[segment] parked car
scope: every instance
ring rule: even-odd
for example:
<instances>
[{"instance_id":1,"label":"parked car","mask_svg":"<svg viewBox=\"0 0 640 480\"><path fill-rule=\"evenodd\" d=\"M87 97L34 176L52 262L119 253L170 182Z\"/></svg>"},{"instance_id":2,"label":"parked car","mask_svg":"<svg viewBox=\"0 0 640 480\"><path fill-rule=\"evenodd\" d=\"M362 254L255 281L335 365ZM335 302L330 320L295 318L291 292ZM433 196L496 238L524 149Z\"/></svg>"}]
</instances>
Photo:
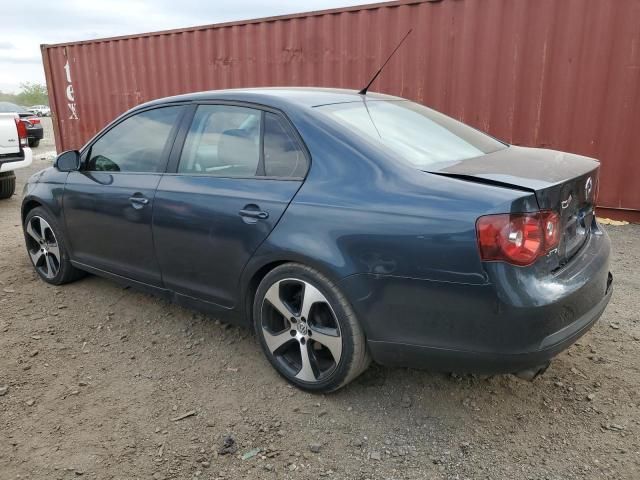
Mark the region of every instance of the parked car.
<instances>
[{"instance_id":1,"label":"parked car","mask_svg":"<svg viewBox=\"0 0 640 480\"><path fill-rule=\"evenodd\" d=\"M10 102L0 102L0 113L17 113L24 124L28 135L28 143L29 147L34 148L38 147L41 139L43 138L43 128L39 118L35 115L23 107Z\"/></svg>"},{"instance_id":2,"label":"parked car","mask_svg":"<svg viewBox=\"0 0 640 480\"><path fill-rule=\"evenodd\" d=\"M37 115L39 117L43 117L43 116L47 117L51 115L51 111L49 106L45 105L36 105L28 108L27 110L32 113Z\"/></svg>"},{"instance_id":3,"label":"parked car","mask_svg":"<svg viewBox=\"0 0 640 480\"><path fill-rule=\"evenodd\" d=\"M0 113L0 199L5 199L9 198L14 194L16 183L15 170L29 166L32 161L32 152L27 146L27 134L26 127L17 114L9 113Z\"/></svg>"},{"instance_id":4,"label":"parked car","mask_svg":"<svg viewBox=\"0 0 640 480\"><path fill-rule=\"evenodd\" d=\"M90 271L234 322L253 326L264 353L275 369L295 386L312 391L332 391L348 383L368 367L371 357L380 364L424 367L438 370L520 374L529 378L545 369L551 358L575 342L600 317L612 294L609 239L593 215L599 165L594 159L562 152L511 146L422 105L393 96L331 89L285 88L204 92L153 101L130 110L102 130L80 150L61 153L54 166L34 175L25 186L22 217L28 254L41 279L59 286Z\"/></svg>"}]
</instances>

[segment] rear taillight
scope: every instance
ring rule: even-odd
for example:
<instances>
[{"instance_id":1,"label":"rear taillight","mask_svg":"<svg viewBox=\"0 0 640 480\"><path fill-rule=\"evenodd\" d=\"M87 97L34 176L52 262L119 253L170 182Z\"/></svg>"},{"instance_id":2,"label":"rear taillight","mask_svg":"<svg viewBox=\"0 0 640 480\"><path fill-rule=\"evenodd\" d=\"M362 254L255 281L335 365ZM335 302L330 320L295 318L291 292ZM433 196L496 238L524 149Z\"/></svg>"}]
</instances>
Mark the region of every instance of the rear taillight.
<instances>
[{"instance_id":1,"label":"rear taillight","mask_svg":"<svg viewBox=\"0 0 640 480\"><path fill-rule=\"evenodd\" d=\"M28 142L28 138L27 129L25 124L20 118L16 116L15 121L18 133L21 148L27 146Z\"/></svg>"},{"instance_id":2,"label":"rear taillight","mask_svg":"<svg viewBox=\"0 0 640 480\"><path fill-rule=\"evenodd\" d=\"M559 216L556 212L548 211L531 213L486 215L479 218L476 223L476 230L481 259L485 261L504 261L515 265L524 266L529 265L541 256L556 248L559 242Z\"/></svg>"},{"instance_id":3,"label":"rear taillight","mask_svg":"<svg viewBox=\"0 0 640 480\"><path fill-rule=\"evenodd\" d=\"M41 122L40 118L36 117L30 117L26 119L28 123L32 124L33 125L40 124Z\"/></svg>"}]
</instances>

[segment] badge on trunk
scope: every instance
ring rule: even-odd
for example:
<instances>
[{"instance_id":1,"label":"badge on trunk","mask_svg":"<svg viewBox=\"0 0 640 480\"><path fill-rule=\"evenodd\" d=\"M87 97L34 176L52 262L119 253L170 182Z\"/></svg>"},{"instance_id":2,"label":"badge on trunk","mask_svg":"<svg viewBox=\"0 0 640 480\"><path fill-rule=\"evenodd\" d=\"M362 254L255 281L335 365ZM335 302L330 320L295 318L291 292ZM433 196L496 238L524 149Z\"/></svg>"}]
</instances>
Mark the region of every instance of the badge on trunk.
<instances>
[{"instance_id":1,"label":"badge on trunk","mask_svg":"<svg viewBox=\"0 0 640 480\"><path fill-rule=\"evenodd\" d=\"M585 185L585 195L587 199L590 197L592 191L593 185L592 177L589 177L586 182Z\"/></svg>"}]
</instances>

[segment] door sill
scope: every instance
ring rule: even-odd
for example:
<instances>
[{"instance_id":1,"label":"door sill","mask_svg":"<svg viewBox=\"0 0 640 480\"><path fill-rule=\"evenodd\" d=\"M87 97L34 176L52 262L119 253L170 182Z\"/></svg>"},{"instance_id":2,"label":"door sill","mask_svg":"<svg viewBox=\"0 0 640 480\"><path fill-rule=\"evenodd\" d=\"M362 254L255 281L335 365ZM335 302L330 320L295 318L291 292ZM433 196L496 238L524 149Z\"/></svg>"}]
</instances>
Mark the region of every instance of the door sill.
<instances>
[{"instance_id":1,"label":"door sill","mask_svg":"<svg viewBox=\"0 0 640 480\"><path fill-rule=\"evenodd\" d=\"M124 286L128 286L140 291L157 296L181 306L208 314L225 321L239 325L247 325L247 321L235 309L223 306L210 302L178 293L174 291L135 280L72 260L71 262L74 267L98 276L112 280Z\"/></svg>"}]
</instances>

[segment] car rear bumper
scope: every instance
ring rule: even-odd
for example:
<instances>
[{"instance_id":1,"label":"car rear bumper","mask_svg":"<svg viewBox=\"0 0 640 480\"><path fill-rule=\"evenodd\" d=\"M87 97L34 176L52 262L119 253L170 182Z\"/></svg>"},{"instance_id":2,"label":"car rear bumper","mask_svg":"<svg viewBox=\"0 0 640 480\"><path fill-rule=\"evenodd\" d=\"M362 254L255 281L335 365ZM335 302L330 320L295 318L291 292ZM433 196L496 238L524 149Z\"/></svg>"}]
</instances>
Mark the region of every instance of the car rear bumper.
<instances>
[{"instance_id":1,"label":"car rear bumper","mask_svg":"<svg viewBox=\"0 0 640 480\"><path fill-rule=\"evenodd\" d=\"M32 152L30 148L23 148L23 156L7 157L0 157L0 173L4 172L11 171L30 166L32 162Z\"/></svg>"},{"instance_id":2,"label":"car rear bumper","mask_svg":"<svg viewBox=\"0 0 640 480\"><path fill-rule=\"evenodd\" d=\"M39 140L43 138L43 127L40 125L36 125L36 126L31 128L27 127L27 134L28 138L32 139Z\"/></svg>"},{"instance_id":3,"label":"car rear bumper","mask_svg":"<svg viewBox=\"0 0 640 480\"><path fill-rule=\"evenodd\" d=\"M544 365L557 355L572 345L591 328L601 316L610 300L613 289L611 284L606 294L594 307L581 317L563 329L542 339L539 349L519 353L507 352L478 352L430 347L426 346L379 341L368 341L368 346L373 357L378 363L389 366L396 366L422 368L439 371L451 371L471 373L513 373Z\"/></svg>"},{"instance_id":4,"label":"car rear bumper","mask_svg":"<svg viewBox=\"0 0 640 480\"><path fill-rule=\"evenodd\" d=\"M570 263L555 273L543 275L530 269L512 268L499 262L486 266L490 282L479 284L465 284L369 274L353 275L342 280L341 285L363 325L373 359L384 365L420 367L435 370L488 373L509 373L541 365L571 345L592 326L602 314L611 297L612 277L609 271L610 242L606 233L594 225L594 230L581 250Z\"/></svg>"}]
</instances>

